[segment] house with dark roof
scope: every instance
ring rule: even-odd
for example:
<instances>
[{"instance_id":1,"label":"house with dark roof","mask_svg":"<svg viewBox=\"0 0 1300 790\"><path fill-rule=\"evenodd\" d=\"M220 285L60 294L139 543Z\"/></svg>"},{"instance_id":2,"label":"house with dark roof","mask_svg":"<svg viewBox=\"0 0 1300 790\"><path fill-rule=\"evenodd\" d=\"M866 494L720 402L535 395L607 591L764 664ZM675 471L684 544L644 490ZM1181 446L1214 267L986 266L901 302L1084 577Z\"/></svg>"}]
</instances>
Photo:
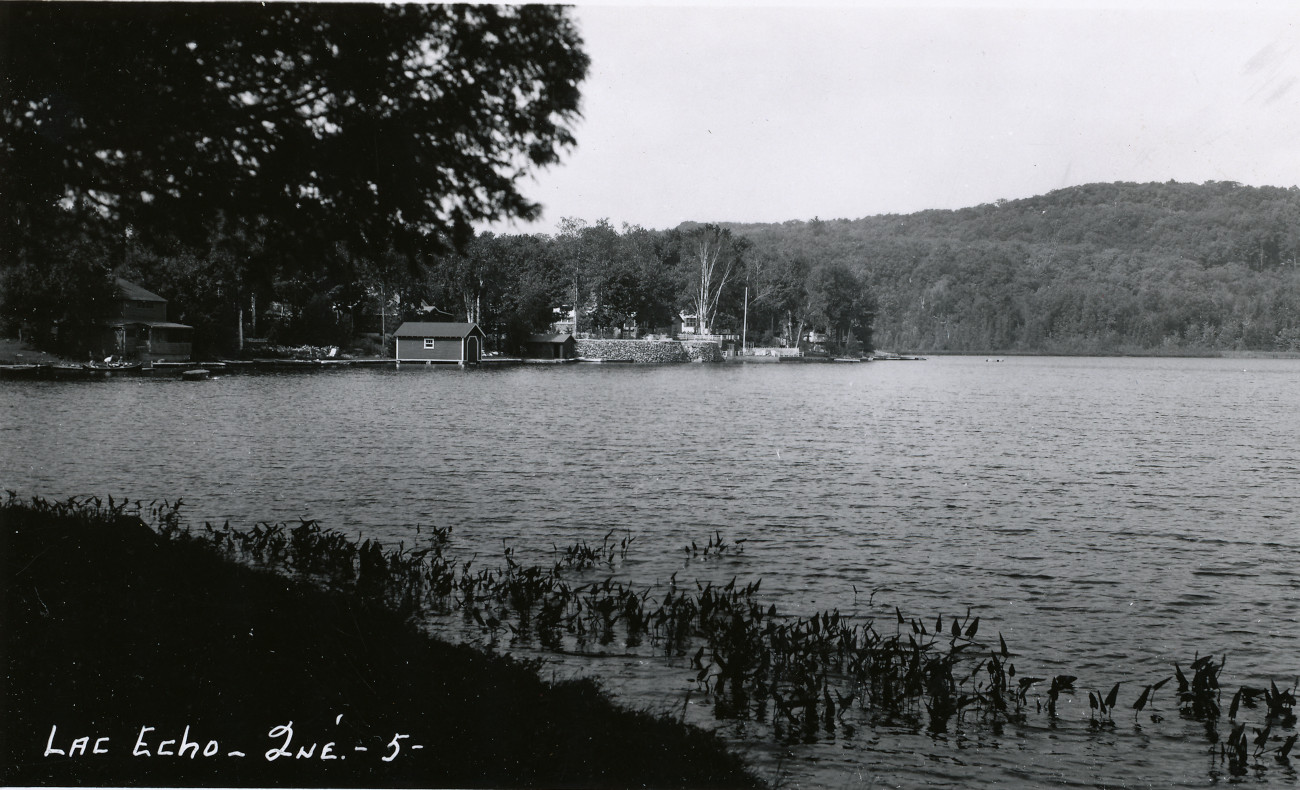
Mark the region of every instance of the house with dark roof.
<instances>
[{"instance_id":1,"label":"house with dark roof","mask_svg":"<svg viewBox=\"0 0 1300 790\"><path fill-rule=\"evenodd\" d=\"M394 334L396 342L395 357L397 362L451 363L458 364L478 363L482 358L485 333L476 323L435 322L408 322L400 325Z\"/></svg>"},{"instance_id":2,"label":"house with dark roof","mask_svg":"<svg viewBox=\"0 0 1300 790\"><path fill-rule=\"evenodd\" d=\"M520 356L527 359L576 359L576 341L573 335L568 333L558 334L536 334L528 336L521 345Z\"/></svg>"},{"instance_id":3,"label":"house with dark roof","mask_svg":"<svg viewBox=\"0 0 1300 790\"><path fill-rule=\"evenodd\" d=\"M158 361L185 361L190 359L192 346L192 326L167 321L167 300L143 287L122 278L116 278L119 302L118 317L108 322L104 346L112 349L112 353L128 358L149 362Z\"/></svg>"}]
</instances>

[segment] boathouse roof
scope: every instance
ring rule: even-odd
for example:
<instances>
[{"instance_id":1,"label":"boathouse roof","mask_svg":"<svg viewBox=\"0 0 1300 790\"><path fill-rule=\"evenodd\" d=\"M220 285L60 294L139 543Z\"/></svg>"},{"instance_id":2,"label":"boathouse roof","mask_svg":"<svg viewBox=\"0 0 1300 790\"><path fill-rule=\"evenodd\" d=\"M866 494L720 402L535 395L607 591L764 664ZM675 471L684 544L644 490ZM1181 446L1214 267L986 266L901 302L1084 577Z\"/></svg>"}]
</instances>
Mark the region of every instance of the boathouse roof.
<instances>
[{"instance_id":1,"label":"boathouse roof","mask_svg":"<svg viewBox=\"0 0 1300 790\"><path fill-rule=\"evenodd\" d=\"M164 298L140 286L125 279L118 277L116 280L116 284L121 293L123 298L133 301L166 302Z\"/></svg>"},{"instance_id":2,"label":"boathouse roof","mask_svg":"<svg viewBox=\"0 0 1300 790\"><path fill-rule=\"evenodd\" d=\"M557 334L537 334L529 335L524 342L533 343L565 343L574 337L569 333L559 333Z\"/></svg>"},{"instance_id":3,"label":"boathouse roof","mask_svg":"<svg viewBox=\"0 0 1300 790\"><path fill-rule=\"evenodd\" d=\"M147 326L153 329L192 329L193 327L189 325L174 322L151 320L120 319L110 322L110 326L118 327L130 325Z\"/></svg>"},{"instance_id":4,"label":"boathouse roof","mask_svg":"<svg viewBox=\"0 0 1300 790\"><path fill-rule=\"evenodd\" d=\"M394 334L398 337L425 337L448 338L463 338L475 331L482 332L475 323L453 322L408 322L403 323Z\"/></svg>"}]
</instances>

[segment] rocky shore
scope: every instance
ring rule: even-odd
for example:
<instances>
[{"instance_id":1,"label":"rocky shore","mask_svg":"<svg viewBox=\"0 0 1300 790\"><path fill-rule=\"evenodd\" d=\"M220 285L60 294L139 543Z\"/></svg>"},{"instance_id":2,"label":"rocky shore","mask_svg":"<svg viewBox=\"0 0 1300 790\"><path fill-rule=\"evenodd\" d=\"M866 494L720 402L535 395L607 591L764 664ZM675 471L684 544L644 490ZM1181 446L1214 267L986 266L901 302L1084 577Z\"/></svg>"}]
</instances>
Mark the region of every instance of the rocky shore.
<instances>
[{"instance_id":1,"label":"rocky shore","mask_svg":"<svg viewBox=\"0 0 1300 790\"><path fill-rule=\"evenodd\" d=\"M723 358L719 344L710 341L644 340L620 340L578 339L576 343L576 354L581 359L621 362L654 363L694 362L721 362Z\"/></svg>"}]
</instances>

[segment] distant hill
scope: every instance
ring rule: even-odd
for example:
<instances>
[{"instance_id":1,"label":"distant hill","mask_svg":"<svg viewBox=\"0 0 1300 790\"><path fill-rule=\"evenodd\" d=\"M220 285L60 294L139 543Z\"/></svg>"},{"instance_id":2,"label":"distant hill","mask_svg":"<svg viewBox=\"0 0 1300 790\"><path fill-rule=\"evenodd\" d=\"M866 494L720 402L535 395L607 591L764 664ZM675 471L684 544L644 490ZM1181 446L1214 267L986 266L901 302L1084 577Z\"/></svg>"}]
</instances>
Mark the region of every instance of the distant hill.
<instances>
[{"instance_id":1,"label":"distant hill","mask_svg":"<svg viewBox=\"0 0 1300 790\"><path fill-rule=\"evenodd\" d=\"M1300 188L1250 187L1230 182L1093 184L1057 190L1041 196L956 210L932 210L911 214L773 224L733 224L729 227L760 245L812 264L841 262L866 275L876 296L875 340L877 348L922 351L1011 351L1049 353L1195 353L1228 350L1300 351Z\"/></svg>"}]
</instances>

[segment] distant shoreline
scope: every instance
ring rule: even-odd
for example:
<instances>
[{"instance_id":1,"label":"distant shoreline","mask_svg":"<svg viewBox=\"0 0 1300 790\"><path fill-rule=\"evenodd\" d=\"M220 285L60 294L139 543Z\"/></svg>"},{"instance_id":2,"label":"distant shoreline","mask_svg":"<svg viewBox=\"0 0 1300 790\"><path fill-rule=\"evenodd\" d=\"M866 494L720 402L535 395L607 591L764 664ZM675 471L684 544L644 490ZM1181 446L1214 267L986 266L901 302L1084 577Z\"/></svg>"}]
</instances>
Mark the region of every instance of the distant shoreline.
<instances>
[{"instance_id":1,"label":"distant shoreline","mask_svg":"<svg viewBox=\"0 0 1300 790\"><path fill-rule=\"evenodd\" d=\"M899 352L908 355L922 355L932 357L1044 357L1145 358L1154 359L1177 358L1202 359L1300 359L1300 352L1235 350L1230 351L1178 352L1161 353L1149 352L1063 352L995 351L933 351L927 350Z\"/></svg>"},{"instance_id":2,"label":"distant shoreline","mask_svg":"<svg viewBox=\"0 0 1300 790\"><path fill-rule=\"evenodd\" d=\"M891 358L942 357L1049 357L1235 359L1300 359L1300 351L1228 350L1175 350L1164 352L1153 350L1108 351L1077 351L976 350L971 351L908 349L895 352L879 352L864 355L859 361L883 361ZM165 376L196 368L205 368L213 372L233 372L245 370L315 370L352 367L397 367L396 359L383 357L295 358L262 357L245 359L225 359L163 363L143 375ZM35 350L13 340L0 341L0 378L41 378L31 366L36 365L48 374L81 367L80 363ZM484 358L480 364L485 367L615 362L637 365L684 364L683 362L649 361L626 359L572 358L558 360L497 356ZM755 357L728 357L717 361L727 364L775 362L777 358ZM814 357L791 361L843 361L830 358ZM427 367L421 362L404 362L401 367ZM433 363L429 367L459 367L454 363Z\"/></svg>"}]
</instances>

